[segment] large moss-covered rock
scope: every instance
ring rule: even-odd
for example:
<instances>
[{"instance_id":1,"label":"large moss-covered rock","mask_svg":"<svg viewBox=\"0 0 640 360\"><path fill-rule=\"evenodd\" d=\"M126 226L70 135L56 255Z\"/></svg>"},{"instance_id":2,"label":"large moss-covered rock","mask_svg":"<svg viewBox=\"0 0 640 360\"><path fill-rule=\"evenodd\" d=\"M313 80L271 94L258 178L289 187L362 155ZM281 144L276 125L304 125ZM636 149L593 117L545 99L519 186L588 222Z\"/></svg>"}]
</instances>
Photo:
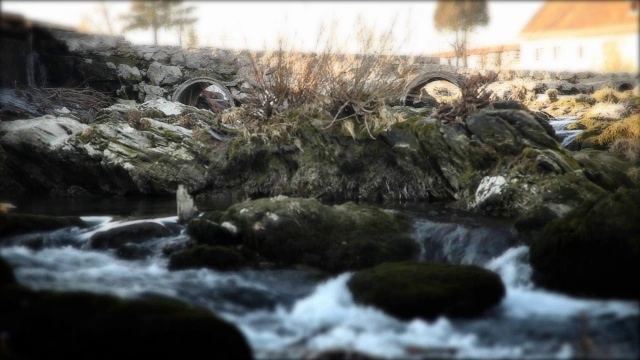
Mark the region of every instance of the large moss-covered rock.
<instances>
[{"instance_id":1,"label":"large moss-covered rock","mask_svg":"<svg viewBox=\"0 0 640 360\"><path fill-rule=\"evenodd\" d=\"M202 185L209 162L210 144L205 142L212 139L205 131L216 121L214 113L209 112L209 118L198 109L164 100L135 106L117 104L99 111L91 120L91 124L82 123L71 117L56 117L49 115L34 119L0 122L0 143L4 150L7 164L11 169L11 180L39 192L71 196L70 189L80 187L88 194L174 194L179 184L192 188Z\"/></svg>"},{"instance_id":2,"label":"large moss-covered rock","mask_svg":"<svg viewBox=\"0 0 640 360\"><path fill-rule=\"evenodd\" d=\"M14 277L13 271L9 264L1 257L0 258L0 288L1 288L6 285L15 284L16 282L15 275Z\"/></svg>"},{"instance_id":3,"label":"large moss-covered rock","mask_svg":"<svg viewBox=\"0 0 640 360\"><path fill-rule=\"evenodd\" d=\"M58 217L56 216L36 215L24 214L0 214L0 239L5 236L15 235L17 234L41 231L49 231L71 226L84 227L87 225L79 217L69 216Z\"/></svg>"},{"instance_id":4,"label":"large moss-covered rock","mask_svg":"<svg viewBox=\"0 0 640 360\"><path fill-rule=\"evenodd\" d=\"M158 358L162 359L199 358L205 354L213 358L238 359L249 359L253 356L244 337L236 327L204 309L193 308L177 302L156 300L134 301L117 299L112 297L76 292L67 293L37 292L13 286L0 288L0 330L6 337L2 350L9 359L42 359L51 357L70 359Z\"/></svg>"},{"instance_id":5,"label":"large moss-covered rock","mask_svg":"<svg viewBox=\"0 0 640 360\"><path fill-rule=\"evenodd\" d=\"M499 303L505 293L505 287L498 275L490 271L472 265L453 265L437 263L400 262L402 263L385 263L374 268L360 271L349 280L348 286L356 302L377 307L392 315L404 319L419 318L432 319L442 315L454 317L471 317L480 315L489 308Z\"/></svg>"},{"instance_id":6,"label":"large moss-covered rock","mask_svg":"<svg viewBox=\"0 0 640 360\"><path fill-rule=\"evenodd\" d=\"M170 258L168 266L170 270L178 270L194 268L209 268L222 271L235 270L244 266L247 262L245 258L237 251L229 247L202 245L197 245L172 254Z\"/></svg>"},{"instance_id":7,"label":"large moss-covered rock","mask_svg":"<svg viewBox=\"0 0 640 360\"><path fill-rule=\"evenodd\" d=\"M375 207L349 203L333 206L325 205L314 199L293 198L281 197L252 200L236 204L230 207L220 220L236 227L243 245L270 261L284 265L304 264L331 272L336 272L370 267L386 261L397 261L413 259L419 252L418 244L407 234L410 228L409 220L396 213Z\"/></svg>"},{"instance_id":8,"label":"large moss-covered rock","mask_svg":"<svg viewBox=\"0 0 640 360\"><path fill-rule=\"evenodd\" d=\"M90 247L102 249L118 248L128 243L140 243L155 237L165 237L172 234L171 229L164 225L153 221L144 221L120 226L97 232L91 236L89 243Z\"/></svg>"},{"instance_id":9,"label":"large moss-covered rock","mask_svg":"<svg viewBox=\"0 0 640 360\"><path fill-rule=\"evenodd\" d=\"M542 235L535 239L531 245L530 259L534 272L534 278L537 283L548 288L583 296L636 298L640 296L640 283L634 280L633 275L640 272L640 209L640 190L621 189L615 193L602 196L598 199L586 202L563 217L553 221L546 226Z\"/></svg>"}]
</instances>

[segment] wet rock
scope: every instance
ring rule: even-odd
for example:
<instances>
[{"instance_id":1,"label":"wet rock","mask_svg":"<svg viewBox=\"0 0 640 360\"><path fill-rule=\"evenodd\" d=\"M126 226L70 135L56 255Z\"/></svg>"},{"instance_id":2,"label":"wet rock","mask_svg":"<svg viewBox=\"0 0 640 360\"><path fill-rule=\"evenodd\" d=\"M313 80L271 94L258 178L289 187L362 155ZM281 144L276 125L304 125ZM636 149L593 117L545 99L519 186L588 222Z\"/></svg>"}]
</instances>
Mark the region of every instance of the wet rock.
<instances>
[{"instance_id":1,"label":"wet rock","mask_svg":"<svg viewBox=\"0 0 640 360\"><path fill-rule=\"evenodd\" d=\"M150 80L152 84L158 86L163 85L172 85L178 83L182 78L182 73L178 66L165 66L156 61L152 63L149 67L147 71L147 76Z\"/></svg>"},{"instance_id":2,"label":"wet rock","mask_svg":"<svg viewBox=\"0 0 640 360\"><path fill-rule=\"evenodd\" d=\"M247 262L240 252L228 247L203 245L197 245L172 254L169 260L169 270L179 270L195 268L208 268L223 271L227 271L236 270L246 265Z\"/></svg>"},{"instance_id":3,"label":"wet rock","mask_svg":"<svg viewBox=\"0 0 640 360\"><path fill-rule=\"evenodd\" d=\"M382 358L377 357L360 352L347 350L339 350L328 350L313 354L309 355L305 360L381 360Z\"/></svg>"},{"instance_id":4,"label":"wet rock","mask_svg":"<svg viewBox=\"0 0 640 360\"><path fill-rule=\"evenodd\" d=\"M158 86L145 84L141 84L140 87L140 94L144 97L140 100L143 100L145 102L152 101L150 100L163 99L164 97L164 89Z\"/></svg>"},{"instance_id":5,"label":"wet rock","mask_svg":"<svg viewBox=\"0 0 640 360\"><path fill-rule=\"evenodd\" d=\"M142 75L137 67L132 67L125 64L119 64L117 70L118 76L124 81L129 84L133 84L142 81Z\"/></svg>"},{"instance_id":6,"label":"wet rock","mask_svg":"<svg viewBox=\"0 0 640 360\"><path fill-rule=\"evenodd\" d=\"M252 200L233 205L221 217L222 224L229 222L238 228L238 235L245 247L256 252L268 260L284 265L303 264L331 272L337 272L374 266L385 261L396 261L414 259L418 253L418 244L408 236L409 220L394 213L370 206L361 206L351 203L333 206L324 205L313 199L278 197L267 199ZM189 224L190 232L193 225Z\"/></svg>"},{"instance_id":7,"label":"wet rock","mask_svg":"<svg viewBox=\"0 0 640 360\"><path fill-rule=\"evenodd\" d=\"M526 144L537 148L558 148L559 144L554 138L550 136L545 127L538 121L534 115L527 111L521 110L482 110L473 114L467 118L466 123L470 131L486 144L491 146L501 152L508 154L518 154Z\"/></svg>"},{"instance_id":8,"label":"wet rock","mask_svg":"<svg viewBox=\"0 0 640 360\"><path fill-rule=\"evenodd\" d=\"M114 248L118 248L128 243L138 244L154 238L164 237L172 235L171 230L165 226L156 222L152 222L144 221L120 226L98 232L92 235L89 241L89 247L103 249Z\"/></svg>"},{"instance_id":9,"label":"wet rock","mask_svg":"<svg viewBox=\"0 0 640 360\"><path fill-rule=\"evenodd\" d=\"M10 180L41 192L69 196L81 194L174 194L179 183L193 189L203 182L209 159L201 144L194 139L192 131L183 127L166 123L165 117L180 115L188 106L163 100L157 100L137 106L118 104L99 111L90 126L71 118L47 116L41 118L0 123L0 145L4 151L6 164L13 168ZM194 111L192 123L201 126L211 126L204 122L195 108L189 108ZM147 118L142 115L151 115L159 119ZM177 118L172 118L173 122L178 123Z\"/></svg>"},{"instance_id":10,"label":"wet rock","mask_svg":"<svg viewBox=\"0 0 640 360\"><path fill-rule=\"evenodd\" d=\"M434 263L401 262L383 264L371 269L363 270L354 274L347 284L356 302L365 305L371 305L379 308L391 315L403 319L422 318L432 320L439 316L462 317L472 317L479 316L488 309L498 304L505 295L505 288L499 275L479 267L470 265L453 265Z\"/></svg>"},{"instance_id":11,"label":"wet rock","mask_svg":"<svg viewBox=\"0 0 640 360\"><path fill-rule=\"evenodd\" d=\"M0 238L11 235L42 231L49 231L74 226L83 228L87 225L78 217L68 216L61 217L41 215L17 214L18 213L2 214L0 212Z\"/></svg>"},{"instance_id":12,"label":"wet rock","mask_svg":"<svg viewBox=\"0 0 640 360\"><path fill-rule=\"evenodd\" d=\"M17 283L12 269L10 265L1 257L0 258L0 289L5 286L8 285L12 285Z\"/></svg>"},{"instance_id":13,"label":"wet rock","mask_svg":"<svg viewBox=\"0 0 640 360\"><path fill-rule=\"evenodd\" d=\"M199 358L205 353L216 358L252 359L251 349L241 332L234 326L205 309L191 307L180 302L162 299L152 300L124 300L113 297L80 292L59 293L43 291L34 291L18 287L0 287L0 317L2 321L2 329L7 336L4 340L2 350L10 354L9 358L39 359L48 357L52 354L69 359L77 358L106 359L117 358L123 354L137 358Z\"/></svg>"},{"instance_id":14,"label":"wet rock","mask_svg":"<svg viewBox=\"0 0 640 360\"><path fill-rule=\"evenodd\" d=\"M138 260L147 258L153 254L153 251L148 247L140 244L132 243L125 243L117 248L116 252L116 256L119 258L129 260Z\"/></svg>"},{"instance_id":15,"label":"wet rock","mask_svg":"<svg viewBox=\"0 0 640 360\"><path fill-rule=\"evenodd\" d=\"M530 258L536 283L547 288L580 296L613 298L618 297L636 299L640 296L640 284L636 281L630 281L630 276L640 272L640 221L640 190L620 189L616 193L608 194L591 201L587 201L564 216L549 223L544 229L543 233L532 242L530 250Z\"/></svg>"},{"instance_id":16,"label":"wet rock","mask_svg":"<svg viewBox=\"0 0 640 360\"><path fill-rule=\"evenodd\" d=\"M223 214L216 212L209 212L198 218L193 219L189 222L187 231L191 238L200 244L219 245L238 245L243 243L238 235L238 227L229 221L219 222Z\"/></svg>"}]
</instances>

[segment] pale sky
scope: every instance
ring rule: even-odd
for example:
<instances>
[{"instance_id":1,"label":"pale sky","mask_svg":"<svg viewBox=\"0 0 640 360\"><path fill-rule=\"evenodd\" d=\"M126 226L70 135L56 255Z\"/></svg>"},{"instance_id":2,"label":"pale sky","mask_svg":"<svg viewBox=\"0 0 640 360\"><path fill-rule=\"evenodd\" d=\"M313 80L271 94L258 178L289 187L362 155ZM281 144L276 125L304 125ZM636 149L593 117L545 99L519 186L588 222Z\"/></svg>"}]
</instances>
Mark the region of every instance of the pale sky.
<instances>
[{"instance_id":1,"label":"pale sky","mask_svg":"<svg viewBox=\"0 0 640 360\"><path fill-rule=\"evenodd\" d=\"M436 5L436 1L408 1L404 2L386 1L289 1L285 2L267 1L198 1L194 2L184 1L186 5L196 6L199 19L197 26L200 45L226 48L258 50L276 48L278 36L284 36L300 50L316 50L316 40L322 25L328 27L335 23L338 42L354 47L358 19L379 33L387 33L395 19L393 31L397 52L404 54L424 54L451 50L451 36L445 33L438 33L433 26L433 17ZM508 44L516 42L520 31L539 8L544 1L489 1L489 25L476 31L470 38L470 47L479 46ZM2 11L22 14L27 18L75 27L80 25L84 16L99 25L104 22L98 1L77 2L31 1L12 1L2 0ZM113 28L119 33L121 26L118 16L128 12L130 5L128 1L105 1L113 22ZM136 44L152 44L153 38L150 30L125 33L126 39ZM165 45L178 45L177 34L161 31L159 35L159 43Z\"/></svg>"}]
</instances>

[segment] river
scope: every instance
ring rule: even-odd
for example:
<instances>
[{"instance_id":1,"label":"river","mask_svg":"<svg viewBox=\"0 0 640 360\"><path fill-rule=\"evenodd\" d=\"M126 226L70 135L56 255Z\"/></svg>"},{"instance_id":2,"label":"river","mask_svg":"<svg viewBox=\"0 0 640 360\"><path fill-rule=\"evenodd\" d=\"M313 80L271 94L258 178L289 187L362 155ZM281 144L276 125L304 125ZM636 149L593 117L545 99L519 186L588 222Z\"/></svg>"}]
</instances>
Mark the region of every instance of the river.
<instances>
[{"instance_id":1,"label":"river","mask_svg":"<svg viewBox=\"0 0 640 360\"><path fill-rule=\"evenodd\" d=\"M51 232L13 237L0 253L14 268L18 281L29 288L65 291L82 290L128 298L168 297L210 309L238 326L248 339L256 358L305 358L326 350L342 349L388 358L563 358L584 357L637 359L640 355L639 309L638 302L576 298L538 288L532 283L527 248L511 235L509 221L490 219L430 206L397 206L413 219L413 236L423 248L419 260L479 265L498 273L506 285L507 293L501 303L479 318L462 320L441 317L433 321L395 319L374 308L355 304L346 286L351 272L331 277L309 270L249 270L222 272L207 269L176 271L169 271L161 249L165 243L185 239L184 228L176 223L174 199L113 199L96 201L13 199L21 211L65 215L80 215L92 225L87 229L67 228ZM173 235L146 241L153 254L142 260L120 260L113 251L90 250L86 245L91 233L142 219L157 221L176 230ZM214 208L225 204L208 204Z\"/></svg>"}]
</instances>

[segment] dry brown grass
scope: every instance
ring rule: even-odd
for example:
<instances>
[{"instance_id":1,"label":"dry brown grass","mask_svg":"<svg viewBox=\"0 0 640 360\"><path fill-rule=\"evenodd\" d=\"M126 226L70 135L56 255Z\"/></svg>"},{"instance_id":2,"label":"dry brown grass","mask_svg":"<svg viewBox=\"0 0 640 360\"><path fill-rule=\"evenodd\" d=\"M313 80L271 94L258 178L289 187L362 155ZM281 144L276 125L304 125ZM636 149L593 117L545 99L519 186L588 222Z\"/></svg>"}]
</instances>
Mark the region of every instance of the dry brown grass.
<instances>
[{"instance_id":1,"label":"dry brown grass","mask_svg":"<svg viewBox=\"0 0 640 360\"><path fill-rule=\"evenodd\" d=\"M586 112L583 116L587 118L603 120L611 121L620 120L630 112L628 106L624 105L626 104L607 102L609 103L598 102Z\"/></svg>"},{"instance_id":2,"label":"dry brown grass","mask_svg":"<svg viewBox=\"0 0 640 360\"><path fill-rule=\"evenodd\" d=\"M610 146L608 150L614 153L620 157L626 160L631 161L635 161L640 159L640 142L636 139L616 139Z\"/></svg>"},{"instance_id":3,"label":"dry brown grass","mask_svg":"<svg viewBox=\"0 0 640 360\"><path fill-rule=\"evenodd\" d=\"M439 121L443 123L454 122L462 122L466 117L472 113L489 105L492 93L486 89L486 85L494 81L499 73L483 75L479 74L471 76L468 80L463 83L461 87L461 97L450 103L441 104L436 111L434 117Z\"/></svg>"},{"instance_id":4,"label":"dry brown grass","mask_svg":"<svg viewBox=\"0 0 640 360\"><path fill-rule=\"evenodd\" d=\"M412 67L397 65L407 61L400 61L400 56L390 55L395 52L391 30L377 37L372 30L361 25L358 35L360 48L358 54L348 54L344 44L339 44L333 36L327 37L323 52L313 54L298 52L281 40L279 51L259 53L247 53L251 63L254 91L243 101L242 114L235 113L234 117L240 115L245 127L245 139L279 138L296 127L294 123L303 120L313 120L316 125L326 129L334 127L345 130L351 135L365 131L371 138L380 129L384 128L394 121L401 121L401 117L389 115L385 105L401 98L409 81ZM301 116L299 108L310 108L317 116Z\"/></svg>"},{"instance_id":5,"label":"dry brown grass","mask_svg":"<svg viewBox=\"0 0 640 360\"><path fill-rule=\"evenodd\" d=\"M614 143L614 141L621 139L627 139L632 142L640 143L640 114L635 114L624 119L613 123L605 129L594 139L598 144L607 146Z\"/></svg>"}]
</instances>

